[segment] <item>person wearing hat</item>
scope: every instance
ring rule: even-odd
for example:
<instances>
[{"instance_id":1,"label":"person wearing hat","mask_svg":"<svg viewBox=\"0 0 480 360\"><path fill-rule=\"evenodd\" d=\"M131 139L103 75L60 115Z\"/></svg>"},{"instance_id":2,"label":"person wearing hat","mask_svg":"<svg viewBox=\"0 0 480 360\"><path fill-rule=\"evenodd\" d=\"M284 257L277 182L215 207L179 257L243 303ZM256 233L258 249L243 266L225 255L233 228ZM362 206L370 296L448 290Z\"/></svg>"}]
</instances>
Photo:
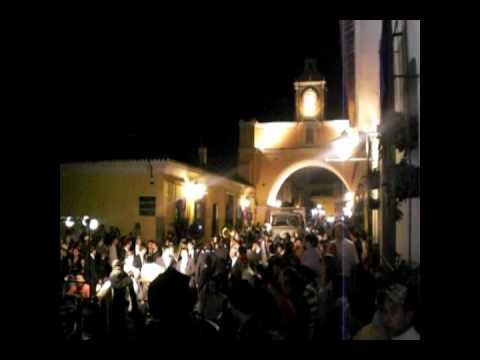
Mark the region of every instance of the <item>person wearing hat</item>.
<instances>
[{"instance_id":1,"label":"person wearing hat","mask_svg":"<svg viewBox=\"0 0 480 360\"><path fill-rule=\"evenodd\" d=\"M420 340L420 336L412 324L416 303L415 298L416 294L413 288L409 288L401 284L395 283L381 293L382 299L378 301L379 307L373 318L371 323L362 328L359 332L353 339L356 340Z\"/></svg>"},{"instance_id":2,"label":"person wearing hat","mask_svg":"<svg viewBox=\"0 0 480 360\"><path fill-rule=\"evenodd\" d=\"M393 284L386 292L386 298L383 307L383 323L387 333L391 340L420 340L420 336L412 324L414 315L416 308L416 293L414 289L400 284Z\"/></svg>"}]
</instances>

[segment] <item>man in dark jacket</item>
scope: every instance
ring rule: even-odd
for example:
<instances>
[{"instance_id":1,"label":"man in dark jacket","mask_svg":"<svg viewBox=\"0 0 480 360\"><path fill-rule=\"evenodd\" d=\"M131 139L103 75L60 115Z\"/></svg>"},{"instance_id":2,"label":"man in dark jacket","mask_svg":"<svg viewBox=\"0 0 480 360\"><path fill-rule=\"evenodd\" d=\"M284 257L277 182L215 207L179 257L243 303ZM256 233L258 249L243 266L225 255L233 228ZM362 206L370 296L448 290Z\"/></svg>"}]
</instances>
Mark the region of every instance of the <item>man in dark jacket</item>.
<instances>
[{"instance_id":1,"label":"man in dark jacket","mask_svg":"<svg viewBox=\"0 0 480 360\"><path fill-rule=\"evenodd\" d=\"M117 260L116 259L110 278L111 288L113 292L111 312L112 310L112 328L114 335L122 337L126 336L128 329L128 320L132 319L137 327L141 322L141 315L139 312L136 296L134 291L132 279L123 271L123 263Z\"/></svg>"},{"instance_id":2,"label":"man in dark jacket","mask_svg":"<svg viewBox=\"0 0 480 360\"><path fill-rule=\"evenodd\" d=\"M90 298L94 297L96 292L96 286L98 281L98 277L96 267L96 248L92 245L89 249L89 253L85 260L85 277L90 287Z\"/></svg>"}]
</instances>

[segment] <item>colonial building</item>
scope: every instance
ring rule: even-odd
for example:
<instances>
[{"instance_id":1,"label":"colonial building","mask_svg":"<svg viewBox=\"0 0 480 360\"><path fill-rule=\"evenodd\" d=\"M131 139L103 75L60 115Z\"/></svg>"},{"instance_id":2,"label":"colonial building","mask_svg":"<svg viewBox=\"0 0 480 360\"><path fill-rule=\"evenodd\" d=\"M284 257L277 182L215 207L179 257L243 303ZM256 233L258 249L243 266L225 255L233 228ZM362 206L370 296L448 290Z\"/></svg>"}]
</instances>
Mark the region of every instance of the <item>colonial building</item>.
<instances>
[{"instance_id":1,"label":"colonial building","mask_svg":"<svg viewBox=\"0 0 480 360\"><path fill-rule=\"evenodd\" d=\"M61 164L60 169L60 207L62 216L88 216L96 218L107 227L112 226L118 227L123 234L127 234L133 230L136 223L140 224L142 237L147 240L151 239L161 242L168 231L173 231L173 225L176 219L186 218L190 224L194 223L200 226L205 237L211 237L224 227L240 227L254 220L255 206L255 189L247 183L225 177L207 170L203 167L196 167L173 160L130 160L75 163ZM204 160L206 156L204 148L199 152Z\"/></svg>"},{"instance_id":2,"label":"colonial building","mask_svg":"<svg viewBox=\"0 0 480 360\"><path fill-rule=\"evenodd\" d=\"M420 162L420 48L420 20L342 20L340 24L342 48L344 102L344 112L355 126L369 134L370 182L364 182L365 197L371 199L369 203L374 204L367 209L368 226L374 241L380 243L382 255L391 261L395 252L411 262L420 263L420 203L418 177ZM380 142L383 150L380 158Z\"/></svg>"}]
</instances>

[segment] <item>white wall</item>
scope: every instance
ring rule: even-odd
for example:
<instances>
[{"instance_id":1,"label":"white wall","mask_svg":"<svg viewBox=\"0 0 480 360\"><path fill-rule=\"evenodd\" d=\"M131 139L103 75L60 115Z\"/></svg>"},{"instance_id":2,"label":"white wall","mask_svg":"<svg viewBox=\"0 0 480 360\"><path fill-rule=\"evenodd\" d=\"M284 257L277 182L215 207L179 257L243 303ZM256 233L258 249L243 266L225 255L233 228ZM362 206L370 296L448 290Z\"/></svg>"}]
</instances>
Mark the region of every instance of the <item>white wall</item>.
<instances>
[{"instance_id":1,"label":"white wall","mask_svg":"<svg viewBox=\"0 0 480 360\"><path fill-rule=\"evenodd\" d=\"M367 131L373 129L379 123L380 115L380 71L379 52L382 24L382 20L355 20L355 81L356 111L357 117L356 122L361 130Z\"/></svg>"}]
</instances>

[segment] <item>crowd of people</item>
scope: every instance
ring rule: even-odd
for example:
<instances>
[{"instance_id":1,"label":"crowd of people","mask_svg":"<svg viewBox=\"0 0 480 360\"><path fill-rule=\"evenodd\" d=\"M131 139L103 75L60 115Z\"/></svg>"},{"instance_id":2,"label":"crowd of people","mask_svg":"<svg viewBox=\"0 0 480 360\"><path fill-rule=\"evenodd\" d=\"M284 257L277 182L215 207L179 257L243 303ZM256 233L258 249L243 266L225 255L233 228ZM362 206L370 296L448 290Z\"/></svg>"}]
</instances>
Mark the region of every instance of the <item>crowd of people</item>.
<instances>
[{"instance_id":1,"label":"crowd of people","mask_svg":"<svg viewBox=\"0 0 480 360\"><path fill-rule=\"evenodd\" d=\"M419 277L400 275L398 270L384 271L377 251L358 231L343 222L332 223L319 222L312 224L304 238L288 235L274 238L260 225L247 227L243 232L225 229L212 239L200 240L198 236L187 236L181 239L170 233L161 245L152 240L145 242L138 232L123 236L114 227L108 232L102 227L91 237L90 233L67 230L61 241L61 327L63 336L68 339L126 338L131 339L165 338L220 339L234 341L254 340L259 341L281 340L298 341L419 339Z\"/></svg>"}]
</instances>

